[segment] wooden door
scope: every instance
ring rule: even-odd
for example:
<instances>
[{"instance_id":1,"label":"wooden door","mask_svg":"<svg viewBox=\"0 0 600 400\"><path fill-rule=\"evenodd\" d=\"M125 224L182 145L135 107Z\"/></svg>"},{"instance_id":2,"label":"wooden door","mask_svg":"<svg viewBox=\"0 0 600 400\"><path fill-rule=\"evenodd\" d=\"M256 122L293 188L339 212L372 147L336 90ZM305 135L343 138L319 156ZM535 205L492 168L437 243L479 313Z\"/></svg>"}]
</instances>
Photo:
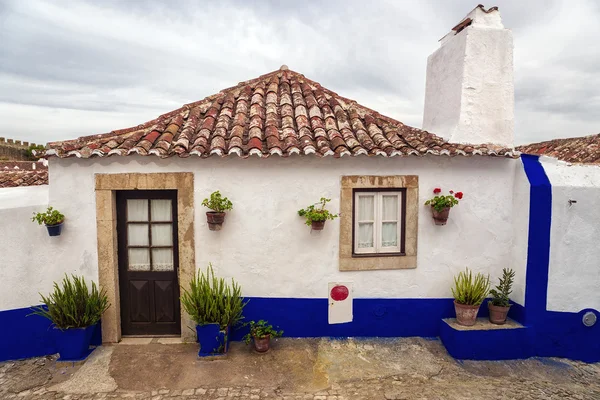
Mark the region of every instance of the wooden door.
<instances>
[{"instance_id":1,"label":"wooden door","mask_svg":"<svg viewBox=\"0 0 600 400\"><path fill-rule=\"evenodd\" d=\"M177 192L172 190L160 190L156 191L117 191L117 229L118 241L121 318L122 335L173 335L181 333L178 273L177 212Z\"/></svg>"}]
</instances>

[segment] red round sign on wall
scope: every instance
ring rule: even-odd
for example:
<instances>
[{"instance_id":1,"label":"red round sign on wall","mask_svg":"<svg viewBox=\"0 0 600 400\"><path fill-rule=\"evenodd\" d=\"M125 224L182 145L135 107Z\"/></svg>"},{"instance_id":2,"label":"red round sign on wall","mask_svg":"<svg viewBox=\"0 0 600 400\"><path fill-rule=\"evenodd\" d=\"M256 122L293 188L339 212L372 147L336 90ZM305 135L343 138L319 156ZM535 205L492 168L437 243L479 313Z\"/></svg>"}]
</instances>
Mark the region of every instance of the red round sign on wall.
<instances>
[{"instance_id":1,"label":"red round sign on wall","mask_svg":"<svg viewBox=\"0 0 600 400\"><path fill-rule=\"evenodd\" d=\"M349 295L349 291L347 287L342 285L337 285L331 289L330 295L331 297L334 301L342 301L347 299Z\"/></svg>"}]
</instances>

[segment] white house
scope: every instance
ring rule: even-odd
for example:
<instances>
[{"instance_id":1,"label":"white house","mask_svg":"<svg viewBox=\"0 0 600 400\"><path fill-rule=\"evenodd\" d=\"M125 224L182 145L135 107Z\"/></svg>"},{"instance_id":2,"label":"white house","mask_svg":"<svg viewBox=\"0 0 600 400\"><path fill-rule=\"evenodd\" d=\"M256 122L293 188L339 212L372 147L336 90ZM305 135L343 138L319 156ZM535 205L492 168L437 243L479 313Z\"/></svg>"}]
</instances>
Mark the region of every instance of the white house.
<instances>
[{"instance_id":1,"label":"white house","mask_svg":"<svg viewBox=\"0 0 600 400\"><path fill-rule=\"evenodd\" d=\"M503 27L498 9L479 6L445 36L428 61L423 129L413 128L341 96L285 66L130 128L48 144L49 185L36 188L36 196L20 204L23 194L0 188L0 255L0 325L12 328L0 334L0 360L52 353L46 322L26 317L30 306L39 304L39 292L45 292L66 273L78 273L106 288L112 305L102 318L102 342L117 342L125 335L180 335L186 340L195 340L177 296L197 271L212 263L219 276L236 278L249 302L244 313L248 319L268 319L293 337L332 336L443 336L443 319L454 315L451 287L454 275L468 267L497 279L504 267L512 267L517 273L511 317L524 325L510 340L524 341L511 356L549 355L599 361L598 328L581 323L585 311L598 315L600 296L593 288L600 282L600 274L593 263L597 250L586 241L586 257L572 253L580 248L564 243L582 240L579 230L585 222L570 222L567 212L583 208L600 181L592 178L569 210L563 202L571 193L565 189L557 196L554 185L576 169L539 161L536 156L520 156L513 146L514 102L511 31ZM435 225L429 207L423 206L436 187L465 193L444 227ZM221 231L209 231L201 201L217 189L234 203ZM311 231L296 212L324 197L333 199L327 206L341 218L327 222L323 231ZM26 221L32 213L50 204L66 215L62 236L48 237L42 229ZM339 282L349 287L351 305L340 315L329 316L329 288ZM453 355L463 355L460 340L442 338ZM584 208L578 218L597 219L592 208ZM585 168L585 173L600 177L596 166ZM470 341L487 341L483 333ZM553 224L555 214L560 213L560 225ZM472 358L503 358L495 354Z\"/></svg>"}]
</instances>

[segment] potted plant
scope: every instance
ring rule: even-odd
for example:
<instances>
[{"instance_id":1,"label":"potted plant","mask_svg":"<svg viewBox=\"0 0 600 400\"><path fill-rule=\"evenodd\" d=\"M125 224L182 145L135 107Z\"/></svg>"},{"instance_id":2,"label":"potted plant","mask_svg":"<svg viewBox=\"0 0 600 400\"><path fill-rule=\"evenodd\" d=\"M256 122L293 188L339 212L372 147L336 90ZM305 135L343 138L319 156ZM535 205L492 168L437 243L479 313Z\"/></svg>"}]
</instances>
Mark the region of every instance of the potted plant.
<instances>
[{"instance_id":1,"label":"potted plant","mask_svg":"<svg viewBox=\"0 0 600 400\"><path fill-rule=\"evenodd\" d=\"M41 213L33 213L32 221L36 222L40 225L44 223L48 231L49 236L57 236L61 234L63 223L65 218L63 214L49 206L45 212Z\"/></svg>"},{"instance_id":2,"label":"potted plant","mask_svg":"<svg viewBox=\"0 0 600 400\"><path fill-rule=\"evenodd\" d=\"M514 281L515 273L512 269L503 268L503 277L499 279L499 283L495 289L490 290L490 294L492 295L492 299L488 301L489 319L491 323L499 325L505 324L510 307L511 306L509 296L512 291L512 285Z\"/></svg>"},{"instance_id":3,"label":"potted plant","mask_svg":"<svg viewBox=\"0 0 600 400\"><path fill-rule=\"evenodd\" d=\"M102 315L110 306L105 290L99 291L96 285L93 281L90 292L84 278L75 275L65 276L60 287L55 281L53 292L47 296L41 295L43 306L33 308L33 314L42 316L52 321L55 343L61 360L80 360L85 358L90 352L89 348L93 332Z\"/></svg>"},{"instance_id":4,"label":"potted plant","mask_svg":"<svg viewBox=\"0 0 600 400\"><path fill-rule=\"evenodd\" d=\"M298 210L298 215L306 218L305 225L311 226L312 230L323 230L326 220L333 220L339 216L338 214L333 214L328 211L325 207L327 203L332 200L327 198L322 197L318 203L311 205L304 209Z\"/></svg>"},{"instance_id":5,"label":"potted plant","mask_svg":"<svg viewBox=\"0 0 600 400\"><path fill-rule=\"evenodd\" d=\"M199 353L200 357L224 354L228 351L229 330L241 321L243 308L248 303L243 301L240 286L232 279L231 284L227 283L224 278L217 278L210 263L206 273L199 271L191 281L189 291L184 288L181 298L182 305L184 309L195 323L198 341L200 345Z\"/></svg>"},{"instance_id":6,"label":"potted plant","mask_svg":"<svg viewBox=\"0 0 600 400\"><path fill-rule=\"evenodd\" d=\"M221 230L223 223L225 219L225 211L232 210L232 203L227 197L223 197L218 190L210 194L210 198L203 199L202 205L212 210L206 213L208 225L210 230L214 231Z\"/></svg>"},{"instance_id":7,"label":"potted plant","mask_svg":"<svg viewBox=\"0 0 600 400\"><path fill-rule=\"evenodd\" d=\"M449 214L450 209L459 203L459 202L463 197L463 192L458 192L454 193L453 189L449 191L450 195L440 195L441 191L441 188L436 188L432 191L435 195L433 198L426 201L424 205L430 206L431 208L435 225L446 225Z\"/></svg>"},{"instance_id":8,"label":"potted plant","mask_svg":"<svg viewBox=\"0 0 600 400\"><path fill-rule=\"evenodd\" d=\"M257 352L262 353L267 352L270 348L270 339L280 337L283 335L283 330L278 331L274 329L272 325L268 324L268 321L260 320L257 322L253 321L249 321L250 329L249 333L244 336L243 340L248 344L253 341L254 348Z\"/></svg>"},{"instance_id":9,"label":"potted plant","mask_svg":"<svg viewBox=\"0 0 600 400\"><path fill-rule=\"evenodd\" d=\"M474 278L471 271L468 268L454 277L454 286L451 291L454 297L454 302L457 322L461 325L468 326L474 325L476 320L479 309L481 304L488 294L490 286L489 276L485 277L482 273L477 273Z\"/></svg>"}]
</instances>

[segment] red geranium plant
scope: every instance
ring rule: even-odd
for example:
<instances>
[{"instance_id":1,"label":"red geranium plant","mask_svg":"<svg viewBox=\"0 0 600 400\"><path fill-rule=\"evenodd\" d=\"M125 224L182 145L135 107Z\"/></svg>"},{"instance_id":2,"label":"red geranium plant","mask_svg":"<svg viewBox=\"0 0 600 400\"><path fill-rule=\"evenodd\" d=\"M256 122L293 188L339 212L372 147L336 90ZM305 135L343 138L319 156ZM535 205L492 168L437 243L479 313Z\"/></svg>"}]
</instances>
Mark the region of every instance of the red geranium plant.
<instances>
[{"instance_id":1,"label":"red geranium plant","mask_svg":"<svg viewBox=\"0 0 600 400\"><path fill-rule=\"evenodd\" d=\"M430 206L432 210L434 220L437 225L445 225L447 220L450 208L458 204L463 197L463 193L450 190L448 195L441 195L441 188L435 188L432 192L436 195L425 202L425 205Z\"/></svg>"}]
</instances>

